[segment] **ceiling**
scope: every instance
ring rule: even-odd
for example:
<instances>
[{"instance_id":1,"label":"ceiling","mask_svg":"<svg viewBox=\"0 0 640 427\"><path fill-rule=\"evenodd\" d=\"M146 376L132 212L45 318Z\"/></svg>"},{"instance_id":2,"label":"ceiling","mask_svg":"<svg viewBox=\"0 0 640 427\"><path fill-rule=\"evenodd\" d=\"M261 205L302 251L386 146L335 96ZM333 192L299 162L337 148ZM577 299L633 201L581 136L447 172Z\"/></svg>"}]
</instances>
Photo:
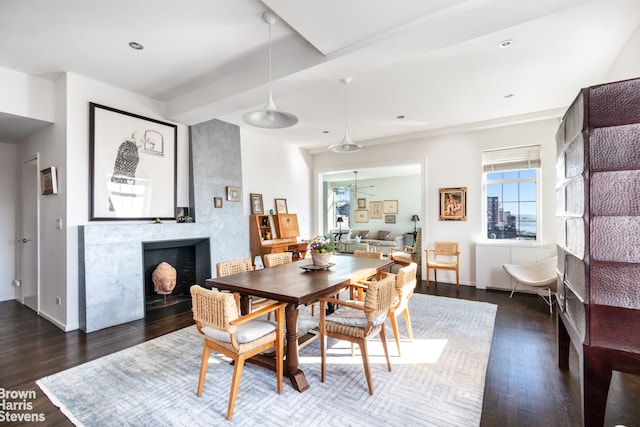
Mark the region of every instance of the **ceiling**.
<instances>
[{"instance_id":1,"label":"ceiling","mask_svg":"<svg viewBox=\"0 0 640 427\"><path fill-rule=\"evenodd\" d=\"M640 25L640 1L636 0L354 0L135 0L3 0L0 4L0 66L52 80L65 71L132 91L166 103L165 119L190 125L217 118L272 139L320 152L343 138L346 119L351 138L366 146L392 140L395 136L454 128L516 122L561 116L580 88L604 82L623 49ZM253 128L241 122L242 114L265 106L268 92L268 26L260 17L268 9L279 17L272 28L273 94L277 108L297 115L300 123L290 128L274 130ZM46 124L0 112L0 141L17 142ZM339 79L348 76L354 77L346 92ZM132 41L143 44L144 50L132 50L127 44ZM499 42L509 39L514 43L508 48L498 48Z\"/></svg>"}]
</instances>

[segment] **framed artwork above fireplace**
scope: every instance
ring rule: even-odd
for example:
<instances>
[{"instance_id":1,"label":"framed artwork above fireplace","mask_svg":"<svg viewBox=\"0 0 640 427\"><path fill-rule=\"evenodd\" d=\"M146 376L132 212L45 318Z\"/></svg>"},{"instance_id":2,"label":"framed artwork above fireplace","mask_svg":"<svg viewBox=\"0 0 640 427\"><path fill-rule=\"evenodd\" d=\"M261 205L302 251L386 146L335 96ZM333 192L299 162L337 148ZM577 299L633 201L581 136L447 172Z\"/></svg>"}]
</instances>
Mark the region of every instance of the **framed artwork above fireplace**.
<instances>
[{"instance_id":1,"label":"framed artwork above fireplace","mask_svg":"<svg viewBox=\"0 0 640 427\"><path fill-rule=\"evenodd\" d=\"M175 219L176 197L176 176L177 164L176 160L177 126L172 124L96 104L90 102L90 177L90 220Z\"/></svg>"}]
</instances>

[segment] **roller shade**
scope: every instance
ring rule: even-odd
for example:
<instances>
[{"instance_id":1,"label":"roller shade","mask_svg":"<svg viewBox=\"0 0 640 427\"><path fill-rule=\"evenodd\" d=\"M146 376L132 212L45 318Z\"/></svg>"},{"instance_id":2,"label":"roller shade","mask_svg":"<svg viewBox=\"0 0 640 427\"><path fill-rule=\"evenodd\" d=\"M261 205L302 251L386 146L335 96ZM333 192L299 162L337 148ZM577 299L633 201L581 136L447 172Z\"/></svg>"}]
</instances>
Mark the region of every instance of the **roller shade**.
<instances>
[{"instance_id":1,"label":"roller shade","mask_svg":"<svg viewBox=\"0 0 640 427\"><path fill-rule=\"evenodd\" d=\"M482 151L482 160L483 172L491 172L524 169L538 168L541 166L540 151L540 145L534 145L532 146L526 146Z\"/></svg>"}]
</instances>

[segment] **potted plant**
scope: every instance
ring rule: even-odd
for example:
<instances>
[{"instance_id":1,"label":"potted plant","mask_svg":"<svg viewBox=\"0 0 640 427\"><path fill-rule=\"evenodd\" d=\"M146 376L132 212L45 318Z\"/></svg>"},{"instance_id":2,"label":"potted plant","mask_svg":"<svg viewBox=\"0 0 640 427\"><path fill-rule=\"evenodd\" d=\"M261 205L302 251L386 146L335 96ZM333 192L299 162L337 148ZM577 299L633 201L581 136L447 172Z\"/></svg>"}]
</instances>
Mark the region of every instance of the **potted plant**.
<instances>
[{"instance_id":1,"label":"potted plant","mask_svg":"<svg viewBox=\"0 0 640 427\"><path fill-rule=\"evenodd\" d=\"M313 264L319 266L324 266L328 265L332 254L333 254L334 248L329 238L322 236L317 236L310 241L309 249L311 253Z\"/></svg>"}]
</instances>

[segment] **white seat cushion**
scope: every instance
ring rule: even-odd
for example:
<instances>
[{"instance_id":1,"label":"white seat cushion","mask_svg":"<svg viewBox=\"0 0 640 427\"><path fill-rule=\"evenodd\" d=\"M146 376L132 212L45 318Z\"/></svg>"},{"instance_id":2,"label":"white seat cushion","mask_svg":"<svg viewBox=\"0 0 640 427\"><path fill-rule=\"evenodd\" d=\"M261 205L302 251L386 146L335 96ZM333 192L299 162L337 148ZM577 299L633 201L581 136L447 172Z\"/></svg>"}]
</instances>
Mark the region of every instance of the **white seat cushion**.
<instances>
[{"instance_id":1,"label":"white seat cushion","mask_svg":"<svg viewBox=\"0 0 640 427\"><path fill-rule=\"evenodd\" d=\"M276 324L265 320L251 320L251 321L238 325L236 332L236 339L239 344L251 342L276 330ZM230 334L227 332L212 328L207 326L203 326L202 331L209 337L217 341L231 343Z\"/></svg>"},{"instance_id":2,"label":"white seat cushion","mask_svg":"<svg viewBox=\"0 0 640 427\"><path fill-rule=\"evenodd\" d=\"M326 320L330 322L346 326L365 328L367 324L367 320L364 311L348 307L342 306L333 313L326 317ZM373 326L376 327L383 324L388 314L387 312L383 312L374 319ZM359 301L352 301L349 303L354 303L359 305L363 305L363 302Z\"/></svg>"}]
</instances>

